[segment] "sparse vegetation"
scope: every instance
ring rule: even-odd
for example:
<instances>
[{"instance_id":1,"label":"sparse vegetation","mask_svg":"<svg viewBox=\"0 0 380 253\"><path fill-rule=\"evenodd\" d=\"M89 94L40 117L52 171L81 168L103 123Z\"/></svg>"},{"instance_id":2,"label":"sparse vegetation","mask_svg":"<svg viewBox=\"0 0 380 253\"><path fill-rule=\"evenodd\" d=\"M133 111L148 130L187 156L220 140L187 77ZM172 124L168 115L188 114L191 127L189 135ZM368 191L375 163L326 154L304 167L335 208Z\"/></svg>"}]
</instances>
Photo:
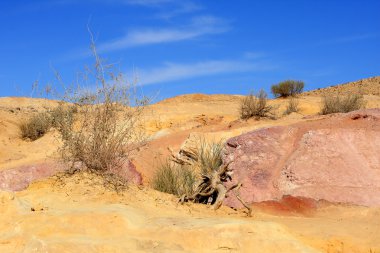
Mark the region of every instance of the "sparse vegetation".
<instances>
[{"instance_id":1,"label":"sparse vegetation","mask_svg":"<svg viewBox=\"0 0 380 253\"><path fill-rule=\"evenodd\" d=\"M70 165L70 174L82 170L101 175L111 187L120 189L121 181L117 176L118 172L122 170L132 152L141 147L145 142L145 137L141 117L144 107L149 102L146 98L138 96L135 86L135 81L131 82L127 81L122 74L111 65L106 65L98 55L93 40L91 45L95 61L93 69L87 67L86 71L73 87L69 87L64 84L59 74L56 73L56 77L61 86L65 87L65 93L62 97L62 103L51 112L53 125L61 134L63 145L60 151L64 161ZM92 88L88 88L89 82Z\"/></svg>"},{"instance_id":2,"label":"sparse vegetation","mask_svg":"<svg viewBox=\"0 0 380 253\"><path fill-rule=\"evenodd\" d=\"M345 113L363 108L365 107L365 103L363 95L353 94L351 95L328 95L323 97L322 102L322 107L320 113L320 114L324 115L334 113Z\"/></svg>"},{"instance_id":3,"label":"sparse vegetation","mask_svg":"<svg viewBox=\"0 0 380 253\"><path fill-rule=\"evenodd\" d=\"M198 148L195 150L194 155L196 162L192 164L194 165L199 172L204 175L210 174L214 172L215 171L217 171L222 164L222 155L223 147L224 143L222 141L216 142L208 142L201 138L198 142Z\"/></svg>"},{"instance_id":4,"label":"sparse vegetation","mask_svg":"<svg viewBox=\"0 0 380 253\"><path fill-rule=\"evenodd\" d=\"M153 181L153 187L157 190L173 194L179 196L193 194L196 181L199 177L199 175L210 175L215 171L217 171L222 164L222 160L221 156L223 148L223 142L208 142L203 139L197 139L196 141L190 144L192 146L181 150L179 155L174 155L172 151L171 159L161 163L155 174Z\"/></svg>"},{"instance_id":5,"label":"sparse vegetation","mask_svg":"<svg viewBox=\"0 0 380 253\"><path fill-rule=\"evenodd\" d=\"M287 115L294 112L298 112L299 110L299 102L295 97L291 97L288 101L287 107L284 113L284 115Z\"/></svg>"},{"instance_id":6,"label":"sparse vegetation","mask_svg":"<svg viewBox=\"0 0 380 253\"><path fill-rule=\"evenodd\" d=\"M172 150L172 156L170 160L160 165L153 179L153 187L157 190L169 193L174 194L180 197L180 202L182 203L190 201L195 203L212 204L215 210L220 207L228 192L233 191L238 200L248 209L248 215L251 215L251 209L240 197L238 191L241 186L240 183L232 185L230 188L226 188L223 183L233 179L231 177L232 173L228 168L228 164L223 165L222 158L223 142L209 143L201 138L191 145L185 145L176 155Z\"/></svg>"},{"instance_id":7,"label":"sparse vegetation","mask_svg":"<svg viewBox=\"0 0 380 253\"><path fill-rule=\"evenodd\" d=\"M152 184L153 188L159 191L164 192L178 196L182 196L184 194L192 194L194 190L194 186L196 181L196 176L194 172L190 166L180 166L168 160L167 160L161 164L157 170L153 178Z\"/></svg>"},{"instance_id":8,"label":"sparse vegetation","mask_svg":"<svg viewBox=\"0 0 380 253\"><path fill-rule=\"evenodd\" d=\"M49 114L45 112L41 112L32 116L32 117L25 121L21 123L19 127L21 132L21 137L24 139L28 139L33 141L36 140L46 134L51 127L52 126L50 113Z\"/></svg>"},{"instance_id":9,"label":"sparse vegetation","mask_svg":"<svg viewBox=\"0 0 380 253\"><path fill-rule=\"evenodd\" d=\"M78 110L76 106L71 106L64 103L60 103L60 105L49 112L51 118L51 122L52 126L53 127L58 130L61 134L63 139L67 139L68 133L64 131L70 130L66 126L71 126L74 122L74 118L75 112L76 114Z\"/></svg>"},{"instance_id":10,"label":"sparse vegetation","mask_svg":"<svg viewBox=\"0 0 380 253\"><path fill-rule=\"evenodd\" d=\"M254 118L258 119L262 117L266 117L273 118L275 117L274 111L274 107L268 104L268 101L267 94L264 90L260 90L258 94L255 95L252 91L248 96L244 97L241 103L240 108L240 115L241 119L245 119Z\"/></svg>"},{"instance_id":11,"label":"sparse vegetation","mask_svg":"<svg viewBox=\"0 0 380 253\"><path fill-rule=\"evenodd\" d=\"M271 86L271 90L273 95L276 97L283 97L294 96L298 94L302 93L302 92L304 88L304 82L302 81L291 80L287 80Z\"/></svg>"}]
</instances>

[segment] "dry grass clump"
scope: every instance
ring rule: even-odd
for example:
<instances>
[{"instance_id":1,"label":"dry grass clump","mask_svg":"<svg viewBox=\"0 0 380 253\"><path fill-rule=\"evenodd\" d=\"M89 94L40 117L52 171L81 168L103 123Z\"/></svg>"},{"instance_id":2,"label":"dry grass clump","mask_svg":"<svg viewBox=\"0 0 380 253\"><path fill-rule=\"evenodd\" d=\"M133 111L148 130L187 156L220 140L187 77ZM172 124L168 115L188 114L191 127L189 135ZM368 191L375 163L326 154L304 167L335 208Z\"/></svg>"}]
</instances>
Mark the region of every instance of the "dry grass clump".
<instances>
[{"instance_id":1,"label":"dry grass clump","mask_svg":"<svg viewBox=\"0 0 380 253\"><path fill-rule=\"evenodd\" d=\"M60 131L67 122L68 120L72 124L74 119L74 115L76 112L76 108L73 106L68 106L62 103L60 105L52 110L38 113L34 115L27 120L21 123L19 127L21 132L21 137L24 139L28 139L33 141L41 137L48 132L49 128L55 128Z\"/></svg>"},{"instance_id":2,"label":"dry grass clump","mask_svg":"<svg viewBox=\"0 0 380 253\"><path fill-rule=\"evenodd\" d=\"M51 117L48 113L44 112L41 112L34 115L30 118L19 125L19 128L21 132L21 137L24 139L28 139L33 141L36 140L44 135L48 132L52 125L51 121Z\"/></svg>"},{"instance_id":3,"label":"dry grass clump","mask_svg":"<svg viewBox=\"0 0 380 253\"><path fill-rule=\"evenodd\" d=\"M179 196L188 195L193 195L195 184L203 174L211 176L215 171L217 171L222 164L222 158L223 142L208 142L203 139L197 139L191 146L181 149L179 155L172 154L171 160L166 160L165 162L160 164L153 178L152 184L154 189Z\"/></svg>"},{"instance_id":4,"label":"dry grass clump","mask_svg":"<svg viewBox=\"0 0 380 253\"><path fill-rule=\"evenodd\" d=\"M197 167L201 174L205 175L213 173L215 171L217 171L222 164L222 152L224 147L224 143L222 141L216 142L206 142L206 141L202 139L200 140L199 141L199 145L195 153L195 163L193 163L193 166Z\"/></svg>"},{"instance_id":5,"label":"dry grass clump","mask_svg":"<svg viewBox=\"0 0 380 253\"><path fill-rule=\"evenodd\" d=\"M294 97L291 97L288 101L287 107L284 113L284 115L289 115L291 113L300 111L299 110L299 100Z\"/></svg>"},{"instance_id":6,"label":"dry grass clump","mask_svg":"<svg viewBox=\"0 0 380 253\"><path fill-rule=\"evenodd\" d=\"M192 194L194 190L194 185L196 181L196 177L195 173L190 166L180 166L168 160L167 160L159 166L154 176L152 181L152 185L154 189L159 191L175 195L179 197L185 194Z\"/></svg>"},{"instance_id":7,"label":"dry grass clump","mask_svg":"<svg viewBox=\"0 0 380 253\"><path fill-rule=\"evenodd\" d=\"M293 96L302 93L302 92L304 88L304 82L302 81L291 80L287 80L271 86L271 90L273 95L276 97L284 97Z\"/></svg>"},{"instance_id":8,"label":"dry grass clump","mask_svg":"<svg viewBox=\"0 0 380 253\"><path fill-rule=\"evenodd\" d=\"M266 117L273 118L275 117L274 109L276 109L274 107L268 104L268 101L267 94L264 90L260 90L258 94L254 95L256 94L251 93L247 96L243 98L243 99L240 106L240 118L243 119L255 118L258 119L262 117Z\"/></svg>"},{"instance_id":9,"label":"dry grass clump","mask_svg":"<svg viewBox=\"0 0 380 253\"><path fill-rule=\"evenodd\" d=\"M191 191L184 191L176 192L176 196L180 196L179 203L189 202L213 205L214 210L217 210L222 204L227 195L231 193L234 194L237 199L248 210L247 215L251 216L252 208L240 198L239 190L242 185L241 183L232 184L230 187L226 187L225 183L232 180L232 171L229 167L229 163L223 165L222 156L222 152L224 146L222 142L205 142L204 139L199 139L195 145L189 145L191 146L185 144L177 154L172 153L171 161L174 166L179 166L180 169L189 168L191 173L197 172L196 183L194 186L194 176L190 182ZM176 181L177 180L167 180L166 184L172 186L171 182ZM160 176L158 173L155 178ZM178 177L183 179L183 176Z\"/></svg>"},{"instance_id":10,"label":"dry grass clump","mask_svg":"<svg viewBox=\"0 0 380 253\"><path fill-rule=\"evenodd\" d=\"M323 97L322 101L322 105L321 109L320 114L324 115L334 113L345 113L356 110L361 109L365 107L365 103L363 95L353 94L351 95L328 95Z\"/></svg>"}]
</instances>

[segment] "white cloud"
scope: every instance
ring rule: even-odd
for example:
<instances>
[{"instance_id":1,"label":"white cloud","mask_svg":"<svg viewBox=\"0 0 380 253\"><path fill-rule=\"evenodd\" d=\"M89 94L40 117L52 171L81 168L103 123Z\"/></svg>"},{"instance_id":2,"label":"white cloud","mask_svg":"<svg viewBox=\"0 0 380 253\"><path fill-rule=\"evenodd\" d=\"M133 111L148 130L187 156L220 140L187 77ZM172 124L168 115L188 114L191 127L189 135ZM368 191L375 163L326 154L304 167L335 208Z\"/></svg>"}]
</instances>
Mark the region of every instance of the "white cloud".
<instances>
[{"instance_id":1,"label":"white cloud","mask_svg":"<svg viewBox=\"0 0 380 253\"><path fill-rule=\"evenodd\" d=\"M264 71L272 69L276 67L268 64L260 63L253 63L245 61L237 60L222 60L216 61L206 61L189 64L171 63L165 63L164 66L145 70L138 71L139 80L141 85L146 85L167 82L189 79L197 77L208 76L219 74L223 74L245 72Z\"/></svg>"},{"instance_id":2,"label":"white cloud","mask_svg":"<svg viewBox=\"0 0 380 253\"><path fill-rule=\"evenodd\" d=\"M224 22L222 20L212 16L202 16L193 18L191 24L185 27L158 29L143 29L143 28L127 33L124 37L98 45L98 49L100 53L144 45L164 43L175 42L196 38L204 35L222 33L228 30L229 26Z\"/></svg>"}]
</instances>

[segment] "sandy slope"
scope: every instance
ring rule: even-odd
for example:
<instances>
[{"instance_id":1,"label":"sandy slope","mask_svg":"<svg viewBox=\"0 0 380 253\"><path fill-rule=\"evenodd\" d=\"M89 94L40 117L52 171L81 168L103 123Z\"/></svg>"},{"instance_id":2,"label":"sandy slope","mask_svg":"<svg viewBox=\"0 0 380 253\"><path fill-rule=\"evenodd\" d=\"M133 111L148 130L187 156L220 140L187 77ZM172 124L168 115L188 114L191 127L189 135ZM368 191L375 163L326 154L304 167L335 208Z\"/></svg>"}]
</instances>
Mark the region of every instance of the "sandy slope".
<instances>
[{"instance_id":1,"label":"sandy slope","mask_svg":"<svg viewBox=\"0 0 380 253\"><path fill-rule=\"evenodd\" d=\"M122 196L109 192L96 184L86 176L80 175L66 180L64 186L52 179L46 179L33 184L26 190L15 193L0 192L0 252L332 252L380 252L380 209L354 206L334 206L321 203L317 210L311 210L305 214L288 212L280 212L275 208L271 211L255 208L254 217L248 219L243 212L224 207L216 212L204 206L194 205L178 206L174 197L157 192L147 187L141 189L131 186ZM132 159L143 176L144 181L147 186L156 166L168 154L167 146L177 150L190 134L200 133L211 139L226 139L258 128L276 125L285 125L308 120L308 115L314 115L319 111L321 98L317 96L307 95L300 98L300 113L282 116L277 120L244 121L238 120L240 96L215 95L211 96L194 94L169 99L148 107L143 118L152 140ZM0 98L0 170L52 160L60 144L53 131L35 142L24 141L19 138L18 124L37 111L56 105L54 101L19 98ZM366 95L367 107L380 107L380 96ZM279 116L285 110L286 100L278 99L270 102L278 106Z\"/></svg>"},{"instance_id":2,"label":"sandy slope","mask_svg":"<svg viewBox=\"0 0 380 253\"><path fill-rule=\"evenodd\" d=\"M272 215L255 210L254 217L248 218L244 214L225 207L215 212L202 205L177 205L172 196L156 192L147 188L139 189L132 186L123 196L107 191L93 183L96 180L81 176L75 176L62 185L52 179L33 184L28 190L13 194L3 192L0 196L1 203L0 210L2 214L0 221L2 232L0 236L0 252L7 252L372 252L380 251L378 238L380 209L336 206L322 207L311 216L284 216Z\"/></svg>"},{"instance_id":3,"label":"sandy slope","mask_svg":"<svg viewBox=\"0 0 380 253\"><path fill-rule=\"evenodd\" d=\"M309 92L304 93L305 95L320 96L326 94L332 93L345 94L356 94L371 95L375 95L379 96L380 94L380 76L374 76L376 77L372 77L356 81L343 84L334 85L326 88L314 90Z\"/></svg>"}]
</instances>

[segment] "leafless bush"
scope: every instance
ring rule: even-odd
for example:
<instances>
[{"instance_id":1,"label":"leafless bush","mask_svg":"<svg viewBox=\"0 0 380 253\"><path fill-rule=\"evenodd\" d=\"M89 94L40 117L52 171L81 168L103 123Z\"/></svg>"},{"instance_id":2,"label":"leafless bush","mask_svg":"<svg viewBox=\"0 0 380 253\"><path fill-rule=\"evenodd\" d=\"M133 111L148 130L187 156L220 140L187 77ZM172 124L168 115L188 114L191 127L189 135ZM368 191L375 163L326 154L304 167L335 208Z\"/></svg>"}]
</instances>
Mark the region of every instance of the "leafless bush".
<instances>
[{"instance_id":1,"label":"leafless bush","mask_svg":"<svg viewBox=\"0 0 380 253\"><path fill-rule=\"evenodd\" d=\"M67 129L67 126L71 126L74 122L74 117L78 110L76 106L72 106L62 102L57 107L50 111L49 112L51 118L51 122L52 126L53 127L59 131L65 140L68 135L69 134L63 131L68 130L70 129Z\"/></svg>"},{"instance_id":2,"label":"leafless bush","mask_svg":"<svg viewBox=\"0 0 380 253\"><path fill-rule=\"evenodd\" d=\"M295 97L291 97L288 101L287 107L284 113L286 115L287 115L293 112L298 112L299 110L299 102Z\"/></svg>"},{"instance_id":3,"label":"leafless bush","mask_svg":"<svg viewBox=\"0 0 380 253\"><path fill-rule=\"evenodd\" d=\"M21 137L24 139L29 139L33 141L36 140L44 135L51 127L52 126L51 122L51 118L49 114L45 112L41 112L34 115L30 118L19 125L19 128L21 132Z\"/></svg>"},{"instance_id":4,"label":"leafless bush","mask_svg":"<svg viewBox=\"0 0 380 253\"><path fill-rule=\"evenodd\" d=\"M53 125L60 131L63 143L61 153L63 160L70 164L73 172L84 170L101 175L106 179L119 184L115 177L115 171L122 170L132 152L144 145L145 139L142 118L142 112L148 100L138 95L136 87L136 81L129 82L124 77L113 65L108 65L98 56L93 39L91 46L95 61L93 68L88 68L73 86L66 86L60 75L56 72L56 78L60 85L66 88L61 103L52 113L54 117Z\"/></svg>"},{"instance_id":5,"label":"leafless bush","mask_svg":"<svg viewBox=\"0 0 380 253\"><path fill-rule=\"evenodd\" d=\"M274 111L274 107L268 104L267 94L264 90L260 90L258 94L254 95L256 94L251 93L247 96L243 98L243 99L240 106L240 115L241 119L245 119L254 118L258 119L262 117L267 117L274 118L275 116Z\"/></svg>"},{"instance_id":6,"label":"leafless bush","mask_svg":"<svg viewBox=\"0 0 380 253\"><path fill-rule=\"evenodd\" d=\"M324 115L334 113L345 113L363 108L365 107L365 103L363 95L354 94L352 95L345 95L343 96L339 95L333 96L335 95L328 95L323 97L322 102L322 107L320 113L320 114Z\"/></svg>"}]
</instances>

